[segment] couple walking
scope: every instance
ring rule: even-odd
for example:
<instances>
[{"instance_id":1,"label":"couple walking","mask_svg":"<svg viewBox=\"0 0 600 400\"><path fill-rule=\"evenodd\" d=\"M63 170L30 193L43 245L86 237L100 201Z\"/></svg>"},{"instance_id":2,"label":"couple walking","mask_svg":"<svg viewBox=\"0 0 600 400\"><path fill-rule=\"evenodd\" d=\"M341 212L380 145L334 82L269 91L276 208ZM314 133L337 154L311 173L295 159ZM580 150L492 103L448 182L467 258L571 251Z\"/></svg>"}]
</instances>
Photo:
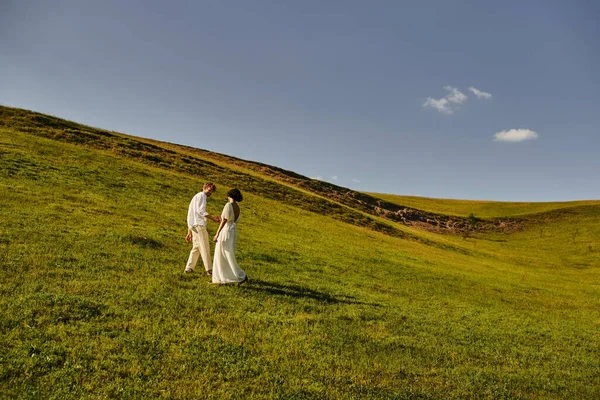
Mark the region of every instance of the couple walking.
<instances>
[{"instance_id":1,"label":"couple walking","mask_svg":"<svg viewBox=\"0 0 600 400\"><path fill-rule=\"evenodd\" d=\"M212 283L242 283L248 279L244 271L238 266L235 256L235 250L237 238L236 224L240 215L240 208L238 204L243 198L241 192L235 188L228 191L228 202L224 207L220 217L209 215L206 209L207 198L217 189L213 182L208 182L203 185L203 190L195 195L189 205L187 218L188 230L186 237L188 244L191 240L193 244L184 273L192 273L200 255L208 275L212 275ZM215 248L214 265L211 258L208 234L206 227L207 218L220 224L216 234L213 239L216 244Z\"/></svg>"}]
</instances>

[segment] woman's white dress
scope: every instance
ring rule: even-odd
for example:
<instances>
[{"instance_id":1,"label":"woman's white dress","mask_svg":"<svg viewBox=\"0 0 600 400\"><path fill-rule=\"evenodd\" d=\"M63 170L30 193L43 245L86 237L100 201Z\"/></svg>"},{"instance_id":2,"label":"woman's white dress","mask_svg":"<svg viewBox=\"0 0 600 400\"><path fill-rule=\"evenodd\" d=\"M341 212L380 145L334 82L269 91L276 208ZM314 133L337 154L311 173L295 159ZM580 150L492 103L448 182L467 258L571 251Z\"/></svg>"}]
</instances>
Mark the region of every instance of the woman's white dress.
<instances>
[{"instance_id":1,"label":"woman's white dress","mask_svg":"<svg viewBox=\"0 0 600 400\"><path fill-rule=\"evenodd\" d=\"M215 251L213 263L212 280L213 283L230 283L241 282L246 278L246 274L238 265L235 256L235 252L237 237L236 223L239 218L236 220L232 203L227 203L224 208L220 218L227 220L218 236Z\"/></svg>"}]
</instances>

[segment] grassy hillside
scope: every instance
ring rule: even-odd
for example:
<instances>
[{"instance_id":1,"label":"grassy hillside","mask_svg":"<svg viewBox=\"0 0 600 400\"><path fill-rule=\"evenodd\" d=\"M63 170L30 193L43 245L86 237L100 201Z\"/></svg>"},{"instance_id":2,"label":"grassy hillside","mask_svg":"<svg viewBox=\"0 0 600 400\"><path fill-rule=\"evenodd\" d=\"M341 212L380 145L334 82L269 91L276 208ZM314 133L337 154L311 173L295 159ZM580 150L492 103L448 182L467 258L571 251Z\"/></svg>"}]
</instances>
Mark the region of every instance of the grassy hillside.
<instances>
[{"instance_id":1,"label":"grassy hillside","mask_svg":"<svg viewBox=\"0 0 600 400\"><path fill-rule=\"evenodd\" d=\"M416 230L335 201L251 168L173 145L153 143L19 110L0 109L0 398L335 398L592 398L600 396L599 358L600 298L600 206L593 204L524 217L531 223L511 235L499 232L442 235ZM184 242L188 201L208 178L219 187L207 205L214 214L222 209L227 188L236 183L245 194L239 228L238 260L252 280L243 286L212 286L204 275L182 275L190 246Z\"/></svg>"},{"instance_id":2,"label":"grassy hillside","mask_svg":"<svg viewBox=\"0 0 600 400\"><path fill-rule=\"evenodd\" d=\"M560 202L508 202L465 200L445 199L441 199L412 196L406 196L387 194L368 193L372 196L383 199L392 203L405 205L414 208L436 213L461 216L468 216L471 214L484 218L507 217L522 216L530 214L542 213L574 207L587 206L596 206L600 205L600 200Z\"/></svg>"}]
</instances>

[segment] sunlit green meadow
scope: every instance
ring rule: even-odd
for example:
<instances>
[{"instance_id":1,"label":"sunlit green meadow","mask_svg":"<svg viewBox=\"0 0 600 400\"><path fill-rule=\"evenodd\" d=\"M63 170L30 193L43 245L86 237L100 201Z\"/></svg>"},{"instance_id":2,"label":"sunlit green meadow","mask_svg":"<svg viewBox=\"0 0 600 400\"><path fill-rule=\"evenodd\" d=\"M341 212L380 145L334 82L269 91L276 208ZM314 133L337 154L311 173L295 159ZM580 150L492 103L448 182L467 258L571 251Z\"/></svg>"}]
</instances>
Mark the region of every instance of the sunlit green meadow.
<instances>
[{"instance_id":1,"label":"sunlit green meadow","mask_svg":"<svg viewBox=\"0 0 600 400\"><path fill-rule=\"evenodd\" d=\"M405 240L334 220L328 214L311 212L240 187L245 197L239 224L238 261L251 280L242 286L213 286L203 274L182 274L190 247L185 241L187 204L206 179L121 157L113 153L39 137L4 127L0 133L0 398L224 398L358 399L463 398L595 398L600 396L600 208L592 205L549 216L518 233L458 236L413 232L427 241ZM208 209L216 215L224 204L228 187L215 179L219 190L209 199Z\"/></svg>"}]
</instances>

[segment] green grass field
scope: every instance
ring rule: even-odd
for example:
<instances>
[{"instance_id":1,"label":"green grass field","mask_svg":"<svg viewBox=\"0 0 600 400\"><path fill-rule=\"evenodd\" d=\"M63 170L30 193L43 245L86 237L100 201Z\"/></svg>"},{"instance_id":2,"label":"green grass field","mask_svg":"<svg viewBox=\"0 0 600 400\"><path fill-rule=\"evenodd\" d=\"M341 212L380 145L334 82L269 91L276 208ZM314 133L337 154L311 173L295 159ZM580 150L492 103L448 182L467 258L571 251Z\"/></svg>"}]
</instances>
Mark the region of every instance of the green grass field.
<instances>
[{"instance_id":1,"label":"green grass field","mask_svg":"<svg viewBox=\"0 0 600 400\"><path fill-rule=\"evenodd\" d=\"M487 203L476 207L456 201L416 199L412 206L455 215L500 216L518 215L529 221L524 230L509 234L442 235L423 232L361 213L267 179L181 154L169 147L142 148L129 136L127 144L140 153L122 153L117 145L123 137L73 124L71 128L50 125L48 118L15 109L0 108L0 398L63 399L155 398L274 399L599 398L600 390L600 202L539 204ZM182 274L190 247L185 241L187 204L207 178L215 181L219 189L208 201L209 212L219 213L226 200L226 191L237 182L245 197L239 224L238 261L251 280L241 286L212 286L206 276Z\"/></svg>"}]
</instances>

